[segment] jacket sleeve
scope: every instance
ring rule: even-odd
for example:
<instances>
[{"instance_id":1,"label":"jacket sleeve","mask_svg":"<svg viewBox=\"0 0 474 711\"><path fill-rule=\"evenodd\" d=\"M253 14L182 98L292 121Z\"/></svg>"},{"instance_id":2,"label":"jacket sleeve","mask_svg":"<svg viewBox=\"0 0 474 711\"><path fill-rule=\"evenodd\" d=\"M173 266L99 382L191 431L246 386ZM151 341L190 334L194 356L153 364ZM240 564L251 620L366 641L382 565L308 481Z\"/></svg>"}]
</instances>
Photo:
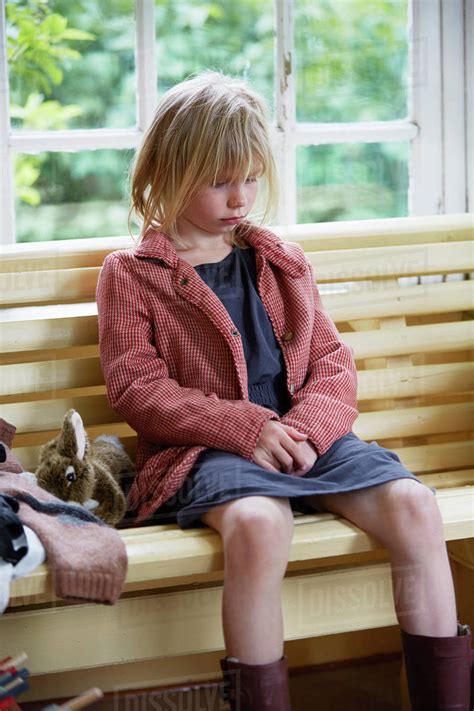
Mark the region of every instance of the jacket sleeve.
<instances>
[{"instance_id":1,"label":"jacket sleeve","mask_svg":"<svg viewBox=\"0 0 474 711\"><path fill-rule=\"evenodd\" d=\"M316 448L319 456L323 455L337 439L351 431L353 423L358 418L357 401L357 375L352 348L341 340L335 324L324 309L310 262L307 259L314 301L314 319L311 337L309 366L307 376L303 385L293 396L291 409L280 419L282 423L293 426L305 433Z\"/></svg>"},{"instance_id":2,"label":"jacket sleeve","mask_svg":"<svg viewBox=\"0 0 474 711\"><path fill-rule=\"evenodd\" d=\"M118 253L111 253L104 261L97 286L96 297L98 310L100 361L107 389L108 400L112 409L120 414L131 427L147 440L166 446L179 445L200 445L232 452L250 460L264 425L270 419L280 419L272 410L247 401L219 399L215 393L206 394L198 389L180 386L178 382L170 377L166 363L160 356L154 343L152 317L140 291L140 286L120 258Z\"/></svg>"}]
</instances>

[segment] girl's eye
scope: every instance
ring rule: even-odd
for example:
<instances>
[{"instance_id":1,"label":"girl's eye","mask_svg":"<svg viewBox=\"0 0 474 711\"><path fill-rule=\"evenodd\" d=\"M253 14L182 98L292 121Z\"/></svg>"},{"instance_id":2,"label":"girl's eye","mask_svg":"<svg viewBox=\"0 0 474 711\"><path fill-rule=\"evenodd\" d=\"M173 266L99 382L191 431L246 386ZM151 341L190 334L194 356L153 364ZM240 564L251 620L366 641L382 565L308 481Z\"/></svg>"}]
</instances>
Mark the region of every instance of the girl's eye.
<instances>
[{"instance_id":1,"label":"girl's eye","mask_svg":"<svg viewBox=\"0 0 474 711\"><path fill-rule=\"evenodd\" d=\"M224 181L219 181L212 184L212 187L219 188L219 187L223 187L229 184L230 180L222 180ZM257 181L257 177L255 176L250 176L245 180L246 184L253 183Z\"/></svg>"}]
</instances>

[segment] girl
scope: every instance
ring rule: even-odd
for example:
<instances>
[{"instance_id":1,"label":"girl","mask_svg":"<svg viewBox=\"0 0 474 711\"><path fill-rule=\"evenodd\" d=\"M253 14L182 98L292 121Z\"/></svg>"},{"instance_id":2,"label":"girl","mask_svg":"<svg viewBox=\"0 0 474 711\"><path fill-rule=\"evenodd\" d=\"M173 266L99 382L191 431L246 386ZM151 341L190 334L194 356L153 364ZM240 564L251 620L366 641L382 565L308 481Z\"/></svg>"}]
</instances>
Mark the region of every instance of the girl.
<instances>
[{"instance_id":1,"label":"girl","mask_svg":"<svg viewBox=\"0 0 474 711\"><path fill-rule=\"evenodd\" d=\"M397 608L413 709L469 709L470 627L457 623L455 600L440 512L433 492L403 466L395 452L359 439L351 430L357 415L356 372L352 349L341 340L336 327L323 308L310 263L299 245L282 241L270 230L255 224L250 217L261 183L265 186L265 216L270 215L278 191L264 102L244 81L206 71L172 88L162 98L136 158L132 178L132 206L144 222L139 247L109 254L104 262L97 289L101 360L110 404L138 433L137 472L127 498L136 523L176 520L181 528L210 526L221 534L224 551L223 627L227 656L221 662L232 710L281 711L290 709L287 658L284 654L281 592L293 531L293 512L331 511L340 514L380 541L390 553Z\"/></svg>"}]
</instances>

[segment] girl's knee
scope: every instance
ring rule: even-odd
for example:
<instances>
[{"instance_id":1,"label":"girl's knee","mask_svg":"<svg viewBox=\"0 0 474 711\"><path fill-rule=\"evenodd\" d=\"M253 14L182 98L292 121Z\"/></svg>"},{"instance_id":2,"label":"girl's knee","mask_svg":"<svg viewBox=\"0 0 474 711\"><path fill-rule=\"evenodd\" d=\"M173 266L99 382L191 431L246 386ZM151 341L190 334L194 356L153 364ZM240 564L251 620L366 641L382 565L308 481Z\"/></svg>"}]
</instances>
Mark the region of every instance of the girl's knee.
<instances>
[{"instance_id":1,"label":"girl's knee","mask_svg":"<svg viewBox=\"0 0 474 711\"><path fill-rule=\"evenodd\" d=\"M278 500L267 497L248 497L236 502L235 506L228 510L222 532L225 554L227 558L231 558L237 562L241 561L250 566L256 565L271 568L280 563L287 563L289 550L293 533L294 522L293 513L287 499L288 508Z\"/></svg>"},{"instance_id":2,"label":"girl's knee","mask_svg":"<svg viewBox=\"0 0 474 711\"><path fill-rule=\"evenodd\" d=\"M287 509L278 505L274 500L269 501L262 497L249 497L239 502L238 506L229 511L227 518L225 535L243 538L250 542L262 541L263 546L268 541L286 540L292 535L294 523L293 514L289 505Z\"/></svg>"},{"instance_id":3,"label":"girl's knee","mask_svg":"<svg viewBox=\"0 0 474 711\"><path fill-rule=\"evenodd\" d=\"M402 478L354 492L327 496L325 501L327 509L346 517L389 549L406 548L415 538L421 544L438 545L445 541L441 516L435 496L429 488L414 479Z\"/></svg>"},{"instance_id":4,"label":"girl's knee","mask_svg":"<svg viewBox=\"0 0 474 711\"><path fill-rule=\"evenodd\" d=\"M390 488L388 495L392 508L398 511L405 512L412 516L434 516L439 510L436 498L431 490L423 484L415 480L407 478L403 478L389 482Z\"/></svg>"},{"instance_id":5,"label":"girl's knee","mask_svg":"<svg viewBox=\"0 0 474 711\"><path fill-rule=\"evenodd\" d=\"M384 507L387 518L387 522L391 522L396 525L397 529L405 532L409 536L415 531L430 536L433 543L436 538L442 537L444 541L442 518L436 498L432 491L426 486L414 480L406 478L392 481Z\"/></svg>"}]
</instances>

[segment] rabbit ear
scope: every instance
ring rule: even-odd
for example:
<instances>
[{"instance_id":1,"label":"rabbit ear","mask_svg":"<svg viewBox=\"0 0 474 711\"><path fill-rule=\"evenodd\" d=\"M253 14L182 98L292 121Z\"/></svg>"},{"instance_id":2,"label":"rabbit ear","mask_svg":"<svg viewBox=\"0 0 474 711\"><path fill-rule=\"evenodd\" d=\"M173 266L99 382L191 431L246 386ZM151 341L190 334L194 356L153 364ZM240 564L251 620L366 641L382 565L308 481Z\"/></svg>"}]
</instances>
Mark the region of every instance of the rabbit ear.
<instances>
[{"instance_id":1,"label":"rabbit ear","mask_svg":"<svg viewBox=\"0 0 474 711\"><path fill-rule=\"evenodd\" d=\"M81 460L84 458L86 446L86 437L82 420L78 412L71 408L66 414L63 421L62 431L59 436L58 443L58 449L62 455L71 457L74 456Z\"/></svg>"}]
</instances>

